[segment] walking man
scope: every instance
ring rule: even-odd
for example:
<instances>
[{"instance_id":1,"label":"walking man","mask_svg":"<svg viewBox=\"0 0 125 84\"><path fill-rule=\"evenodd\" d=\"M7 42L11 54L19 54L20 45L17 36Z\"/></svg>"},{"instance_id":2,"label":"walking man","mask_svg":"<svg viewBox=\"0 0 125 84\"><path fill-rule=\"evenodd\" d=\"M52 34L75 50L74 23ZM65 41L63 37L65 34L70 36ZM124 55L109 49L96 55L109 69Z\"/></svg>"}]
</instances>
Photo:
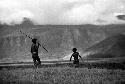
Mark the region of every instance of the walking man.
<instances>
[{"instance_id":1,"label":"walking man","mask_svg":"<svg viewBox=\"0 0 125 84\"><path fill-rule=\"evenodd\" d=\"M73 53L70 58L70 62L73 56L74 58L73 64L75 64L75 67L79 67L79 61L78 57L80 57L82 60L82 58L77 51L77 50L78 49L74 48L72 49Z\"/></svg>"},{"instance_id":2,"label":"walking man","mask_svg":"<svg viewBox=\"0 0 125 84\"><path fill-rule=\"evenodd\" d=\"M32 41L31 51L34 64L35 68L36 67L41 64L41 63L40 59L38 55L38 50L40 45L41 44L37 43L37 39L35 38L33 38Z\"/></svg>"}]
</instances>

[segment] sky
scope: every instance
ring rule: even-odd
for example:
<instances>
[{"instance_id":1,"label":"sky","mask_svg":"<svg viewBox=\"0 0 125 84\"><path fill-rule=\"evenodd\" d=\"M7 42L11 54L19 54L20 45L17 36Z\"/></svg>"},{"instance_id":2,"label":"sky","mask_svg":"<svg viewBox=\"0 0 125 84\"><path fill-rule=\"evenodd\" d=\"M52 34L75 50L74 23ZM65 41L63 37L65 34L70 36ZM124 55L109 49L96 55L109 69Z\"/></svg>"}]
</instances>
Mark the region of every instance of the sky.
<instances>
[{"instance_id":1,"label":"sky","mask_svg":"<svg viewBox=\"0 0 125 84\"><path fill-rule=\"evenodd\" d=\"M125 15L125 0L0 0L0 22L3 23L10 24L14 23L15 24L19 24L23 21L24 17L29 18L33 23L42 25L47 24L53 24L70 25L89 24L101 25L114 24L125 24L125 20L124 19L120 19L115 16L120 15Z\"/></svg>"}]
</instances>

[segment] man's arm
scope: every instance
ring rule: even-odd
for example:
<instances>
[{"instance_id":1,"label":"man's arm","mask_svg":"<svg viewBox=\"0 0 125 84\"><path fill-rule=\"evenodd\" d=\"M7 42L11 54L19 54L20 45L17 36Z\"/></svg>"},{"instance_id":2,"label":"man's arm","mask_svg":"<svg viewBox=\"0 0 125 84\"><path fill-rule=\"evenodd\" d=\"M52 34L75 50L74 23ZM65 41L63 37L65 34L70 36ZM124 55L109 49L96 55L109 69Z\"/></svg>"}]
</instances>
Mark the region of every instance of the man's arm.
<instances>
[{"instance_id":1,"label":"man's arm","mask_svg":"<svg viewBox=\"0 0 125 84\"><path fill-rule=\"evenodd\" d=\"M81 56L79 54L79 56L81 59L82 60L83 60Z\"/></svg>"},{"instance_id":2,"label":"man's arm","mask_svg":"<svg viewBox=\"0 0 125 84\"><path fill-rule=\"evenodd\" d=\"M33 52L32 49L32 44L31 47L31 54Z\"/></svg>"},{"instance_id":3,"label":"man's arm","mask_svg":"<svg viewBox=\"0 0 125 84\"><path fill-rule=\"evenodd\" d=\"M71 62L72 56L71 54L70 60Z\"/></svg>"},{"instance_id":4,"label":"man's arm","mask_svg":"<svg viewBox=\"0 0 125 84\"><path fill-rule=\"evenodd\" d=\"M38 48L41 46L38 42Z\"/></svg>"}]
</instances>

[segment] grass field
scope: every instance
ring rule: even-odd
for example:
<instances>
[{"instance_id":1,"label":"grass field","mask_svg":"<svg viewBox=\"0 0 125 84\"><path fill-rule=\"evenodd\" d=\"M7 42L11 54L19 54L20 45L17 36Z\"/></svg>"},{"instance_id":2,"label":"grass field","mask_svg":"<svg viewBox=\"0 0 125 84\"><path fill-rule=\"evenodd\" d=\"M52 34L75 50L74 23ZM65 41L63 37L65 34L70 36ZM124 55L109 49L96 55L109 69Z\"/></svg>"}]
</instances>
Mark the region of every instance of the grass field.
<instances>
[{"instance_id":1,"label":"grass field","mask_svg":"<svg viewBox=\"0 0 125 84\"><path fill-rule=\"evenodd\" d=\"M113 69L112 67L111 69L105 68L93 67L94 65L88 64L81 65L81 67L77 68L74 67L70 65L65 65L57 64L56 66L54 65L52 66L48 65L44 65L41 67L36 69L31 66L29 68L28 66L22 67L17 67L5 68L1 68L0 73L0 84L125 84L125 71L124 69L116 68ZM97 65L99 64L94 64ZM91 67L88 67L89 66Z\"/></svg>"}]
</instances>

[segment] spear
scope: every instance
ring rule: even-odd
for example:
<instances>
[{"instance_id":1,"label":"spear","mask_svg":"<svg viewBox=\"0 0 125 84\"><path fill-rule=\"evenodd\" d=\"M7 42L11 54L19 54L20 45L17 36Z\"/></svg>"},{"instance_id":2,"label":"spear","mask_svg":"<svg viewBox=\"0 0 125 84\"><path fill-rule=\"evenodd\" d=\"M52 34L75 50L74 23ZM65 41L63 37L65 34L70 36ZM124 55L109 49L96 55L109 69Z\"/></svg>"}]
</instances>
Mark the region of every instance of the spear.
<instances>
[{"instance_id":1,"label":"spear","mask_svg":"<svg viewBox=\"0 0 125 84\"><path fill-rule=\"evenodd\" d=\"M29 36L25 33L20 30L20 32L26 36L27 37L31 39L33 39L33 38ZM47 53L48 51L43 45L42 43L43 50L44 49L45 49ZM39 43L37 44L41 46L41 45L38 41L37 43Z\"/></svg>"}]
</instances>

